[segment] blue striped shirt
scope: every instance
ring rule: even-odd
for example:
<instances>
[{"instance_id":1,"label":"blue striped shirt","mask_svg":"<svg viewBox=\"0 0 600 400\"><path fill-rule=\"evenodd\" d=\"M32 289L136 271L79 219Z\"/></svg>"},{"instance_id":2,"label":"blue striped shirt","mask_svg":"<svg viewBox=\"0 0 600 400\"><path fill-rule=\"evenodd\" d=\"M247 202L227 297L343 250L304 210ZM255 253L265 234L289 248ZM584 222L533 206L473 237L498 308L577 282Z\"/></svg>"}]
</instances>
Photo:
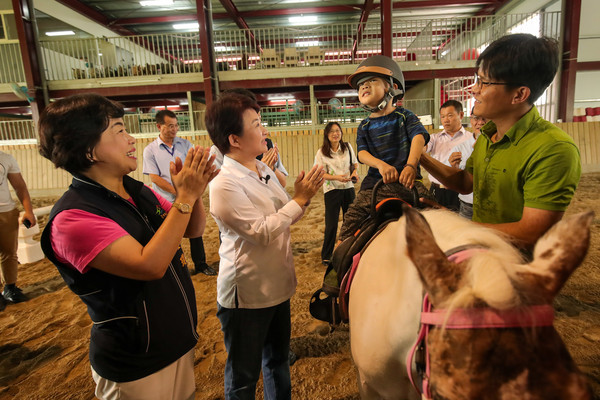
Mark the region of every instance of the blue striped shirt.
<instances>
[{"instance_id":1,"label":"blue striped shirt","mask_svg":"<svg viewBox=\"0 0 600 400\"><path fill-rule=\"evenodd\" d=\"M429 141L430 136L416 115L412 112L402 107L397 107L393 112L385 116L373 118L368 117L361 122L357 131L357 152L366 151L376 158L385 162L394 167L400 172L408 160L412 139L419 134L423 135L426 145ZM382 178L377 168L370 167L367 175L361 184L361 190L372 188L378 180ZM419 167L417 165L417 179L422 179Z\"/></svg>"}]
</instances>

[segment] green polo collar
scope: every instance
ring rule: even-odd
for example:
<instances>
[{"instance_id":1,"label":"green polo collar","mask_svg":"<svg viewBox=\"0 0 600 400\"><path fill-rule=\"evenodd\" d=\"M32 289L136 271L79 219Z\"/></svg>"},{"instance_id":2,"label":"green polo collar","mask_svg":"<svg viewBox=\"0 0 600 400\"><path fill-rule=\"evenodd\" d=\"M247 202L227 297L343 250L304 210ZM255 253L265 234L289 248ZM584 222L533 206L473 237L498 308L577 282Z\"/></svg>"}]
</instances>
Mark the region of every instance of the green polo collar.
<instances>
[{"instance_id":1,"label":"green polo collar","mask_svg":"<svg viewBox=\"0 0 600 400\"><path fill-rule=\"evenodd\" d=\"M517 145L520 140L528 133L532 126L540 117L539 113L536 107L534 105L523 117L508 130L504 136L508 137L513 145ZM491 142L491 137L496 133L497 129L494 121L490 121L481 128L481 131L486 138Z\"/></svg>"}]
</instances>

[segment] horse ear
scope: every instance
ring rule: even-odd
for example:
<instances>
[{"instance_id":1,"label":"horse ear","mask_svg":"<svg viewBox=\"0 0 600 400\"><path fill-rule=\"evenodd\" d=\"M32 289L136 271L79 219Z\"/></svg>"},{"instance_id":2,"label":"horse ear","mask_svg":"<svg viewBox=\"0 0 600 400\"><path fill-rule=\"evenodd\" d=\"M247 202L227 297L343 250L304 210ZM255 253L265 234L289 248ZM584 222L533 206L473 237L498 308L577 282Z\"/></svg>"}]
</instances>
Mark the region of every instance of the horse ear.
<instances>
[{"instance_id":1,"label":"horse ear","mask_svg":"<svg viewBox=\"0 0 600 400\"><path fill-rule=\"evenodd\" d=\"M552 301L572 273L582 262L587 252L590 242L590 226L594 217L594 211L589 211L564 218L553 226L537 243L535 247L533 260L525 272L518 274L523 278L525 290L532 296L548 303Z\"/></svg>"},{"instance_id":2,"label":"horse ear","mask_svg":"<svg viewBox=\"0 0 600 400\"><path fill-rule=\"evenodd\" d=\"M425 288L429 294L433 304L438 306L455 291L462 276L462 272L458 265L449 261L444 253L437 244L429 225L423 216L417 211L411 207L404 205L403 212L406 219L406 237L408 254L418 271Z\"/></svg>"}]
</instances>

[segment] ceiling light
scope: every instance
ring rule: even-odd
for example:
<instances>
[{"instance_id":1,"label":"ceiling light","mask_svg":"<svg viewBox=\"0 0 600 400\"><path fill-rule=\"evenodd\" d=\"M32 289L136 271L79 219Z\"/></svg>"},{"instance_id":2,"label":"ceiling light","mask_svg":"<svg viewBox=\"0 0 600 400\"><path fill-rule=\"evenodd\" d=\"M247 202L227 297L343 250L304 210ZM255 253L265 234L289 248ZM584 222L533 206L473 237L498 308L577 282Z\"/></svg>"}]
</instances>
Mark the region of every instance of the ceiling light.
<instances>
[{"instance_id":1,"label":"ceiling light","mask_svg":"<svg viewBox=\"0 0 600 400\"><path fill-rule=\"evenodd\" d=\"M173 27L175 29L181 30L190 29L198 29L199 27L199 23L197 22L192 22L194 23L190 23L174 24Z\"/></svg>"},{"instance_id":2,"label":"ceiling light","mask_svg":"<svg viewBox=\"0 0 600 400\"><path fill-rule=\"evenodd\" d=\"M140 1L140 5L143 6L162 6L171 5L173 4L173 0L148 0L144 1Z\"/></svg>"},{"instance_id":3,"label":"ceiling light","mask_svg":"<svg viewBox=\"0 0 600 400\"><path fill-rule=\"evenodd\" d=\"M311 16L301 16L289 17L289 21L290 23L299 24L313 23L317 22L317 17L318 16L315 15Z\"/></svg>"},{"instance_id":4,"label":"ceiling light","mask_svg":"<svg viewBox=\"0 0 600 400\"><path fill-rule=\"evenodd\" d=\"M69 31L55 31L45 32L46 36L60 36L75 35L75 32L71 30L67 30Z\"/></svg>"}]
</instances>

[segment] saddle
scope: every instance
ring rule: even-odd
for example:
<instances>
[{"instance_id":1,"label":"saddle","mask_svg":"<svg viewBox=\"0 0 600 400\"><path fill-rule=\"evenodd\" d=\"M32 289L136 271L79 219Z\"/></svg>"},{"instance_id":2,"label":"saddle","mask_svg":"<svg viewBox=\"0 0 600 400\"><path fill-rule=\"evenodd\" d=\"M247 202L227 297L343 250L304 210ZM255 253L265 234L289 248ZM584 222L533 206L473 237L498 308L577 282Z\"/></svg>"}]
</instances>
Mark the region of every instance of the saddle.
<instances>
[{"instance_id":1,"label":"saddle","mask_svg":"<svg viewBox=\"0 0 600 400\"><path fill-rule=\"evenodd\" d=\"M398 220L402 215L402 205L417 206L419 202L419 194L414 186L411 192L411 203L399 198L389 198L376 203L377 190L383 185L382 179L374 186L371 201L371 211L369 215L362 223L353 236L349 237L337 246L333 253L331 261L327 267L324 277L322 287L313 294L310 301L309 310L314 318L336 325L342 322L348 322L348 311L349 289L359 258L373 240L389 223ZM358 254L352 271L353 260Z\"/></svg>"}]
</instances>

